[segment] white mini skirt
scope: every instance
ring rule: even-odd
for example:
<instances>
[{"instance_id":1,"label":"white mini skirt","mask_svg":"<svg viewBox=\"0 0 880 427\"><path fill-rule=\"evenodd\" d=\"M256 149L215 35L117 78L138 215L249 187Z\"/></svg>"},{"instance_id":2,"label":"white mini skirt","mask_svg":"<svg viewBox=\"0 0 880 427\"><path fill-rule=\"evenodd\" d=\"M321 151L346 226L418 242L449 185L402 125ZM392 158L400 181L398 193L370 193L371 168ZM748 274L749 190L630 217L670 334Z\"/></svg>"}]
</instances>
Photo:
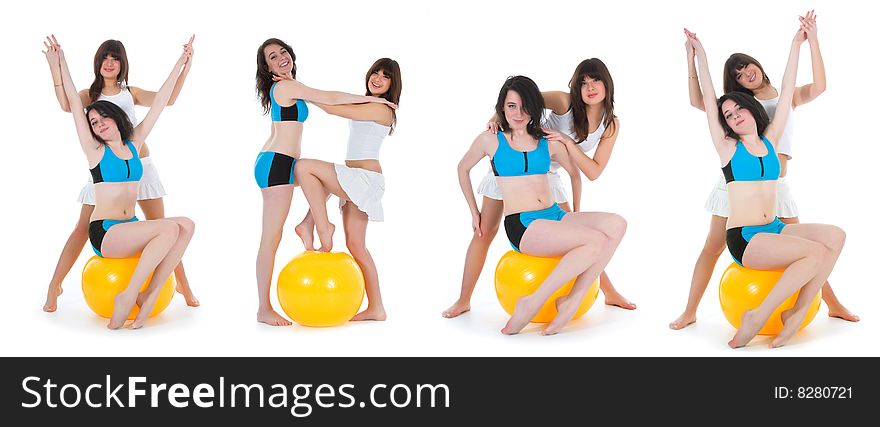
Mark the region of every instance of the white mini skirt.
<instances>
[{"instance_id":1,"label":"white mini skirt","mask_svg":"<svg viewBox=\"0 0 880 427\"><path fill-rule=\"evenodd\" d=\"M339 183L342 188L359 210L367 214L370 221L384 221L384 214L381 200L384 194L385 188L385 180L383 174L359 168L353 168L339 164L334 164ZM340 199L340 209L347 202L344 200Z\"/></svg>"}]
</instances>

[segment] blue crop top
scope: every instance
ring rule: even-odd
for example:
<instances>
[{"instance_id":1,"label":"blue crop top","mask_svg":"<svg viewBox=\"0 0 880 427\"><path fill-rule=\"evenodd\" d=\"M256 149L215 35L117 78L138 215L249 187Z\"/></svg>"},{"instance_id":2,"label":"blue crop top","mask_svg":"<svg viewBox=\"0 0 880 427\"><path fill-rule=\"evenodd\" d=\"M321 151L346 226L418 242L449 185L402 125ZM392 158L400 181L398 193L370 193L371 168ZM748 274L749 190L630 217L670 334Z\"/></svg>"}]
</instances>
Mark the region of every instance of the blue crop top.
<instances>
[{"instance_id":1,"label":"blue crop top","mask_svg":"<svg viewBox=\"0 0 880 427\"><path fill-rule=\"evenodd\" d=\"M537 148L527 152L517 151L510 146L502 132L497 132L498 143L498 147L491 159L492 168L494 175L503 177L545 174L549 171L551 162L548 143L545 138L541 138L538 142Z\"/></svg>"},{"instance_id":2,"label":"blue crop top","mask_svg":"<svg viewBox=\"0 0 880 427\"><path fill-rule=\"evenodd\" d=\"M737 141L735 152L728 164L722 168L725 179L727 183L735 181L755 181L778 180L780 173L780 164L776 152L768 139L762 135L761 138L767 148L768 152L765 156L759 157L752 155L745 147L741 141Z\"/></svg>"},{"instance_id":3,"label":"blue crop top","mask_svg":"<svg viewBox=\"0 0 880 427\"><path fill-rule=\"evenodd\" d=\"M298 99L292 106L281 106L274 100L274 89L277 82L270 87L270 110L272 121L276 122L281 121L290 121L303 122L307 119L309 110L306 103L302 99Z\"/></svg>"},{"instance_id":4,"label":"blue crop top","mask_svg":"<svg viewBox=\"0 0 880 427\"><path fill-rule=\"evenodd\" d=\"M104 153L101 160L94 168L90 169L93 181L96 184L103 182L135 182L141 180L143 173L143 166L136 149L132 141L126 140L125 144L129 149L132 154L132 159L121 159L115 155L108 145L104 147Z\"/></svg>"}]
</instances>

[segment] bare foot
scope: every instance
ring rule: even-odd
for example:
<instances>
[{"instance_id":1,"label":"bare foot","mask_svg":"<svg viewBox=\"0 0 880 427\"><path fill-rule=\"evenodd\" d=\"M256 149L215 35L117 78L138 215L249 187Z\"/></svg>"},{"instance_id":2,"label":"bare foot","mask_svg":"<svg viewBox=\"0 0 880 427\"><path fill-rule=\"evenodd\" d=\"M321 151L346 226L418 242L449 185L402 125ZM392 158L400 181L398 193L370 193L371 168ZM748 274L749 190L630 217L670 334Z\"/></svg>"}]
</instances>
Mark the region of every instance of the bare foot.
<instances>
[{"instance_id":1,"label":"bare foot","mask_svg":"<svg viewBox=\"0 0 880 427\"><path fill-rule=\"evenodd\" d=\"M833 317L852 322L860 322L860 317L854 314L841 304L838 303L833 306L830 304L828 304L828 316Z\"/></svg>"},{"instance_id":2,"label":"bare foot","mask_svg":"<svg viewBox=\"0 0 880 427\"><path fill-rule=\"evenodd\" d=\"M534 303L528 295L520 298L516 303L515 309L513 314L501 332L506 335L513 335L518 333L529 324L531 320L537 313L541 306Z\"/></svg>"},{"instance_id":3,"label":"bare foot","mask_svg":"<svg viewBox=\"0 0 880 427\"><path fill-rule=\"evenodd\" d=\"M46 312L55 312L57 308L57 300L59 296L63 293L63 289L60 285L56 288L50 287L47 293L47 297L43 309Z\"/></svg>"},{"instance_id":4,"label":"bare foot","mask_svg":"<svg viewBox=\"0 0 880 427\"><path fill-rule=\"evenodd\" d=\"M755 316L752 310L749 310L744 312L742 317L741 326L733 338L729 341L728 345L732 348L738 348L747 345L759 332L763 324Z\"/></svg>"},{"instance_id":5,"label":"bare foot","mask_svg":"<svg viewBox=\"0 0 880 427\"><path fill-rule=\"evenodd\" d=\"M114 309L108 327L110 329L118 329L123 327L137 300L139 294L122 292L114 296Z\"/></svg>"},{"instance_id":6,"label":"bare foot","mask_svg":"<svg viewBox=\"0 0 880 427\"><path fill-rule=\"evenodd\" d=\"M187 282L179 281L176 287L176 292L180 293L185 299L187 305L191 307L196 307L200 306L200 302L198 300L194 295L188 283Z\"/></svg>"},{"instance_id":7,"label":"bare foot","mask_svg":"<svg viewBox=\"0 0 880 427\"><path fill-rule=\"evenodd\" d=\"M444 318L454 318L471 310L470 302L464 302L458 299L454 304L441 313Z\"/></svg>"},{"instance_id":8,"label":"bare foot","mask_svg":"<svg viewBox=\"0 0 880 427\"><path fill-rule=\"evenodd\" d=\"M781 318L784 325L782 329L772 341L769 346L772 348L776 348L784 346L799 330L802 322L806 315L806 308L801 313L795 312L792 308L781 312Z\"/></svg>"},{"instance_id":9,"label":"bare foot","mask_svg":"<svg viewBox=\"0 0 880 427\"><path fill-rule=\"evenodd\" d=\"M131 325L131 329L138 329L144 326L145 323L150 316L161 292L161 288L156 289L139 303L139 311Z\"/></svg>"},{"instance_id":10,"label":"bare foot","mask_svg":"<svg viewBox=\"0 0 880 427\"><path fill-rule=\"evenodd\" d=\"M302 240L305 250L310 251L314 251L314 223L310 221L304 220L294 228L295 232L299 237Z\"/></svg>"},{"instance_id":11,"label":"bare foot","mask_svg":"<svg viewBox=\"0 0 880 427\"><path fill-rule=\"evenodd\" d=\"M559 297L555 301L555 305L558 313L548 325L542 330L541 334L546 336L549 335L554 335L560 332L565 325L569 322L576 312L580 305L581 300L574 299L569 295Z\"/></svg>"},{"instance_id":12,"label":"bare foot","mask_svg":"<svg viewBox=\"0 0 880 427\"><path fill-rule=\"evenodd\" d=\"M635 304L631 302L624 297L615 290L613 291L605 293L605 304L618 307L623 309L630 310L634 310L637 308Z\"/></svg>"},{"instance_id":13,"label":"bare foot","mask_svg":"<svg viewBox=\"0 0 880 427\"><path fill-rule=\"evenodd\" d=\"M384 308L372 308L368 306L368 308L354 316L350 321L367 321L371 320L376 321L385 321L387 317Z\"/></svg>"},{"instance_id":14,"label":"bare foot","mask_svg":"<svg viewBox=\"0 0 880 427\"><path fill-rule=\"evenodd\" d=\"M321 243L321 247L317 250L320 252L331 252L333 244L332 240L335 229L335 226L330 222L328 229L323 232L319 230L318 233L319 239Z\"/></svg>"},{"instance_id":15,"label":"bare foot","mask_svg":"<svg viewBox=\"0 0 880 427\"><path fill-rule=\"evenodd\" d=\"M288 326L292 325L292 322L286 319L281 316L276 312L270 308L271 309L258 311L257 316L258 322L264 323L273 326Z\"/></svg>"},{"instance_id":16,"label":"bare foot","mask_svg":"<svg viewBox=\"0 0 880 427\"><path fill-rule=\"evenodd\" d=\"M694 313L685 312L678 318L674 321L669 324L669 328L675 330L679 330L684 328L696 322L696 317Z\"/></svg>"}]
</instances>

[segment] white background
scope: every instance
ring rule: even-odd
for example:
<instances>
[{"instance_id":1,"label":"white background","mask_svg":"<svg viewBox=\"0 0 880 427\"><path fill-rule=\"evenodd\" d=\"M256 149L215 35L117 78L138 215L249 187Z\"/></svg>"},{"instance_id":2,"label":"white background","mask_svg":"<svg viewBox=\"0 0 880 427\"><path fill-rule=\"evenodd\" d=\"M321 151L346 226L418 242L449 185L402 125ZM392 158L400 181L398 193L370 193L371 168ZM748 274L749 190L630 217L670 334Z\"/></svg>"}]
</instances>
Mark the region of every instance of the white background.
<instances>
[{"instance_id":1,"label":"white background","mask_svg":"<svg viewBox=\"0 0 880 427\"><path fill-rule=\"evenodd\" d=\"M3 294L0 305L4 355L198 355L202 356L299 355L514 355L719 356L880 355L876 319L877 291L874 170L878 153L876 133L876 34L869 32L877 7L861 2L819 1L663 2L549 2L533 2L333 2L229 3L177 2L120 2L101 6L72 2L22 2L4 12L0 28L4 60L0 72L5 100L0 107L5 152L0 178L3 185ZM540 337L534 325L515 338L498 333L508 318L495 299L492 278L495 262L509 248L502 231L494 243L473 301L473 312L451 321L439 316L458 296L464 253L470 238L470 216L456 180L456 163L492 112L498 89L508 75L523 74L534 78L542 90L565 90L576 63L591 56L603 59L614 77L621 133L609 167L597 182L585 181L583 209L617 212L629 220L629 231L608 270L619 290L640 306L632 313L600 304L556 337ZM798 16L815 7L828 78L828 92L795 112L796 136L789 178L804 220L837 224L848 232L848 243L831 280L841 300L864 320L854 325L826 317L825 305L814 322L783 349L768 351L764 337L736 353L725 346L734 331L724 319L717 301L717 280L731 259L726 253L721 257L694 326L673 332L666 325L684 309L693 266L704 240L710 216L701 206L719 174L718 158L710 143L703 114L688 105L683 26L697 32L705 45L719 92L723 62L731 52L745 52L759 59L778 86ZM370 224L368 242L379 269L388 322L357 323L329 329L275 328L256 323L254 264L260 230L261 198L252 173L254 158L269 134L269 118L261 116L254 90L255 52L263 39L278 36L295 48L299 80L316 88L362 93L365 70L376 58L387 56L400 61L404 83L397 133L386 141L382 161L387 181L386 222ZM184 259L192 286L203 306L192 310L179 297L143 330L111 332L86 306L79 290L81 265L93 254L87 247L65 282L57 313L40 311L58 255L81 210L75 199L87 176L87 164L76 140L72 119L57 107L40 40L54 32L64 48L77 88L86 88L92 79L92 57L100 42L111 37L123 41L129 54L132 85L157 91L190 34L196 33L194 67L176 104L164 112L148 143L169 194L165 199L167 214L193 217L198 231ZM347 122L312 108L304 133L303 156L343 161ZM303 248L291 230L306 209L305 198L297 191L275 272ZM804 44L798 84L810 82L809 51ZM476 186L489 166L481 163L471 176ZM330 209L332 222L341 223L337 210ZM341 228L336 247L344 248Z\"/></svg>"}]
</instances>

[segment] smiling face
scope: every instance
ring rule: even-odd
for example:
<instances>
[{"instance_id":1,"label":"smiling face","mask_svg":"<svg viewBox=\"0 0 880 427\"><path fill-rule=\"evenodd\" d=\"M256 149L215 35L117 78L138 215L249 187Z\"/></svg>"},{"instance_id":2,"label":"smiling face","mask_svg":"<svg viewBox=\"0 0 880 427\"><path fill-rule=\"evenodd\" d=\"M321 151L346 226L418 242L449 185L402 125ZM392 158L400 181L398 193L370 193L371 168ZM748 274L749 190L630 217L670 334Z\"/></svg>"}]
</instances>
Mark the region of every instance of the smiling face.
<instances>
[{"instance_id":1,"label":"smiling face","mask_svg":"<svg viewBox=\"0 0 880 427\"><path fill-rule=\"evenodd\" d=\"M581 83L581 97L586 105L598 105L605 101L606 94L605 83L598 79L595 79L589 76L584 76L584 77Z\"/></svg>"},{"instance_id":2,"label":"smiling face","mask_svg":"<svg viewBox=\"0 0 880 427\"><path fill-rule=\"evenodd\" d=\"M764 76L760 68L755 63L750 63L735 72L735 78L738 83L745 88L754 91L761 87L764 82Z\"/></svg>"},{"instance_id":3,"label":"smiling face","mask_svg":"<svg viewBox=\"0 0 880 427\"><path fill-rule=\"evenodd\" d=\"M112 118L103 115L93 108L92 110L88 112L88 119L92 132L100 141L105 142L109 140L118 139L120 133L116 123Z\"/></svg>"},{"instance_id":4,"label":"smiling face","mask_svg":"<svg viewBox=\"0 0 880 427\"><path fill-rule=\"evenodd\" d=\"M746 108L740 105L735 101L731 99L726 99L721 106L721 113L726 123L736 135L743 135L756 132L756 122L750 111Z\"/></svg>"},{"instance_id":5,"label":"smiling face","mask_svg":"<svg viewBox=\"0 0 880 427\"><path fill-rule=\"evenodd\" d=\"M531 119L531 117L528 112L524 109L522 99L519 93L513 90L509 90L505 96L503 111L507 122L511 130L519 130L526 129Z\"/></svg>"},{"instance_id":6,"label":"smiling face","mask_svg":"<svg viewBox=\"0 0 880 427\"><path fill-rule=\"evenodd\" d=\"M120 71L121 63L119 59L115 55L107 53L104 58L101 64L100 71L101 76L105 78L105 79L116 80L118 76Z\"/></svg>"},{"instance_id":7,"label":"smiling face","mask_svg":"<svg viewBox=\"0 0 880 427\"><path fill-rule=\"evenodd\" d=\"M288 49L278 44L269 44L262 49L266 64L270 72L276 75L283 75L290 74L293 69L294 61Z\"/></svg>"},{"instance_id":8,"label":"smiling face","mask_svg":"<svg viewBox=\"0 0 880 427\"><path fill-rule=\"evenodd\" d=\"M380 96L385 94L391 89L392 83L392 79L385 70L380 69L373 72L369 77L367 87L372 96Z\"/></svg>"}]
</instances>

